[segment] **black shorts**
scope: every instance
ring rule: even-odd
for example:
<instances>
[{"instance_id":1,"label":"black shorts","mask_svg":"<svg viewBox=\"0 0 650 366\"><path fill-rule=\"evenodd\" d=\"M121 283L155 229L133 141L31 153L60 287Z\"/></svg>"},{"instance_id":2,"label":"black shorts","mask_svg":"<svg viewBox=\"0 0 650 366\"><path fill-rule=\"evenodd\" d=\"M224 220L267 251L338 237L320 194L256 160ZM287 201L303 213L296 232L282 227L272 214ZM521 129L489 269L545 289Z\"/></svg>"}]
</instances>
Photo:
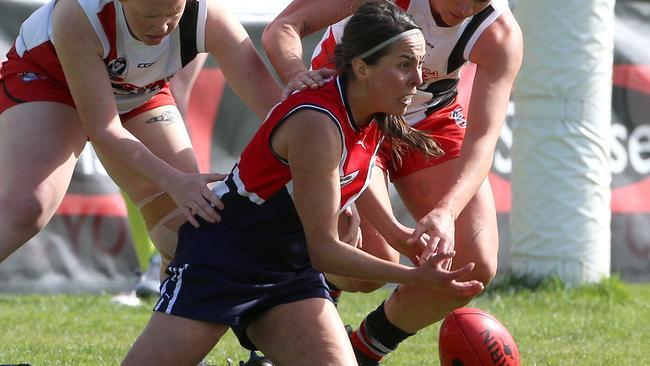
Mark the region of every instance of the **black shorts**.
<instances>
[{"instance_id":1,"label":"black shorts","mask_svg":"<svg viewBox=\"0 0 650 366\"><path fill-rule=\"evenodd\" d=\"M322 273L313 269L308 258L306 245L303 233L271 237L252 234L230 229L220 224L210 224L201 220L201 226L195 229L188 222L179 229L179 241L175 257L168 269L169 278L161 285L161 296L153 310L192 319L216 323L230 326L244 348L254 350L255 346L246 335L246 327L259 316L274 306L311 298L331 299Z\"/></svg>"}]
</instances>

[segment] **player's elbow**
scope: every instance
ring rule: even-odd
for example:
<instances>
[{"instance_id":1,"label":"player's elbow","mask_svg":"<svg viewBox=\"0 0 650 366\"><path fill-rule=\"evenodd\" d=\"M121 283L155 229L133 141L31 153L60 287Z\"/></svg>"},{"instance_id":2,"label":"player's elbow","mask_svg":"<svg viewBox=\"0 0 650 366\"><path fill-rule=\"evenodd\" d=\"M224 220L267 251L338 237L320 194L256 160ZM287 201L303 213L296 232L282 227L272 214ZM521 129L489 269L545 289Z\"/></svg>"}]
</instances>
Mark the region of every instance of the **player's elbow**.
<instances>
[{"instance_id":1,"label":"player's elbow","mask_svg":"<svg viewBox=\"0 0 650 366\"><path fill-rule=\"evenodd\" d=\"M317 241L308 246L308 251L311 264L314 269L321 272L328 272L332 271L333 264L332 258L328 255L327 250L324 249L325 245L320 245L322 244Z\"/></svg>"},{"instance_id":2,"label":"player's elbow","mask_svg":"<svg viewBox=\"0 0 650 366\"><path fill-rule=\"evenodd\" d=\"M320 272L327 272L328 267L327 259L320 253L318 251L310 250L309 252L309 256L312 267L316 270Z\"/></svg>"},{"instance_id":3,"label":"player's elbow","mask_svg":"<svg viewBox=\"0 0 650 366\"><path fill-rule=\"evenodd\" d=\"M289 19L279 17L274 20L265 27L262 33L261 41L266 52L278 50L278 42L287 39L295 39L299 41L303 37L305 36L303 29L290 21Z\"/></svg>"},{"instance_id":4,"label":"player's elbow","mask_svg":"<svg viewBox=\"0 0 650 366\"><path fill-rule=\"evenodd\" d=\"M271 49L272 51L274 38L276 37L275 32L276 32L275 27L276 27L275 22L274 20L273 22L269 23L264 29L262 33L261 40L262 45L265 51L265 52L269 53Z\"/></svg>"},{"instance_id":5,"label":"player's elbow","mask_svg":"<svg viewBox=\"0 0 650 366\"><path fill-rule=\"evenodd\" d=\"M288 24L281 18L276 18L265 27L262 33L261 39L262 45L266 52L273 51L276 45L282 34L292 30L292 27Z\"/></svg>"}]
</instances>

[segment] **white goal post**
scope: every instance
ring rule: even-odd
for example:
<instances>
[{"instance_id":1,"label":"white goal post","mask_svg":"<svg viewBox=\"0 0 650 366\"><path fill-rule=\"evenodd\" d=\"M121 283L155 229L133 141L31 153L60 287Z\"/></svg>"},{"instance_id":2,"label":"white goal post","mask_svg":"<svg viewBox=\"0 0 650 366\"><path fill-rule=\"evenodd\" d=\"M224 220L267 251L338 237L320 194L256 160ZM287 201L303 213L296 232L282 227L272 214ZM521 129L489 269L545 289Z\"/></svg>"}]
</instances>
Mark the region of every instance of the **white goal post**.
<instances>
[{"instance_id":1,"label":"white goal post","mask_svg":"<svg viewBox=\"0 0 650 366\"><path fill-rule=\"evenodd\" d=\"M513 92L515 107L512 154L512 209L510 217L511 243L511 269L514 274L535 279L557 276L568 285L595 282L610 276L611 238L610 185L611 181L609 140L610 132L615 0L517 0L515 12L524 34L524 61Z\"/></svg>"}]
</instances>

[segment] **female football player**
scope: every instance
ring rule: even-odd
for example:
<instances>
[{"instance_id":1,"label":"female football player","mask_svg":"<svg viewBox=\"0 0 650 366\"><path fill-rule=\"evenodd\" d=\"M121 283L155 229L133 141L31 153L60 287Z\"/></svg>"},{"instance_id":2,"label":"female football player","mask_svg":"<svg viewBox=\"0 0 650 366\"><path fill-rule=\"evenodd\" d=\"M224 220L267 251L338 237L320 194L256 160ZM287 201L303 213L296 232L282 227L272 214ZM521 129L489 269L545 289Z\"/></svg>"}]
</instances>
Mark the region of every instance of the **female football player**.
<instances>
[{"instance_id":1,"label":"female football player","mask_svg":"<svg viewBox=\"0 0 650 366\"><path fill-rule=\"evenodd\" d=\"M0 70L0 249L1 262L39 231L50 220L63 198L79 155L89 139L112 178L140 208L153 241L167 259L172 258L176 244L176 233L165 231L159 224L169 212L178 206L191 223L198 225L194 213L211 223L218 220L217 208L223 205L205 184L223 177L215 174L200 174L187 132L169 89L169 79L202 52L215 56L228 82L247 105L262 118L280 98L281 89L262 61L241 24L235 21L217 1L207 0L60 0L47 3L36 11L23 23L20 33Z\"/></svg>"},{"instance_id":2,"label":"female football player","mask_svg":"<svg viewBox=\"0 0 650 366\"><path fill-rule=\"evenodd\" d=\"M213 190L224 203L219 224L202 221L198 228L186 223L179 229L179 242L175 257L169 268L170 276L162 285L160 298L149 323L124 360L124 365L195 365L231 327L244 347L261 349L273 362L282 365L356 365L355 357L343 325L329 296L321 271L375 281L388 281L458 292L460 296L482 290L482 284L478 281L456 282L456 278L471 271L471 263L454 272L442 268L442 263L453 256L453 252L440 252L430 257L423 250L419 267L406 266L377 258L339 240L337 230L339 212L354 201L368 185L381 139L387 139L398 149L414 149L433 158L441 153L436 143L423 133L408 126L402 117L422 80L420 71L426 48L422 31L406 14L390 3L384 2L360 7L348 24L337 52L337 66L341 74L318 89L294 93L273 109L225 181L217 183Z\"/></svg>"},{"instance_id":3,"label":"female football player","mask_svg":"<svg viewBox=\"0 0 650 366\"><path fill-rule=\"evenodd\" d=\"M406 208L418 222L412 240L427 232L431 245L443 251L456 250L453 265L459 268L469 262L476 262L476 269L464 277L487 283L494 277L497 267L498 237L497 223L493 197L487 177L497 139L505 117L511 89L522 60L522 38L521 31L505 0L395 0L396 4L410 14L422 28L426 39L426 56L423 62L423 81L405 115L410 125L427 133L438 141L445 153L443 157L432 159L416 151L408 151L400 161L393 159L390 144L386 143L382 148L370 187L356 203L362 218L363 238L362 249L379 257L397 262L399 258L398 251L412 258L412 246L391 248L387 243L400 243L393 239L392 223L379 221L375 215L381 211L392 212L387 187L388 178L393 182ZM266 29L263 36L264 47L278 73L289 88L317 88L332 71L318 69L330 64L332 51L340 36L347 17L363 1L355 0L332 0L325 6L318 2L307 0L294 0ZM401 286L388 299L369 315L352 337L360 362L364 365L375 365L401 341L421 329L440 320L452 310L468 303L472 297L461 297L443 290ZM469 61L476 65L469 107L466 113L456 97L462 66ZM318 71L306 72L302 58L301 38L331 24L314 52L312 68ZM370 292L384 284L330 275L326 276L335 289Z\"/></svg>"}]
</instances>

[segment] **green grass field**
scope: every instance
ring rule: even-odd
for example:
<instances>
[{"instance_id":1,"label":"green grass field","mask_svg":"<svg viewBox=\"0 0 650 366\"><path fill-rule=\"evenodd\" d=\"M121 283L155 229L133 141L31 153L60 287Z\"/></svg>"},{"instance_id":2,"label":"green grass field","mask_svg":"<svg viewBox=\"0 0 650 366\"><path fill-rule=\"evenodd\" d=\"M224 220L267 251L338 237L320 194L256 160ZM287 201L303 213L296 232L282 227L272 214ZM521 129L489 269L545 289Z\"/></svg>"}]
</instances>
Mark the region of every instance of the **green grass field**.
<instances>
[{"instance_id":1,"label":"green grass field","mask_svg":"<svg viewBox=\"0 0 650 366\"><path fill-rule=\"evenodd\" d=\"M589 366L612 365L650 365L650 284L625 284L615 278L599 284L576 289L566 289L559 283L550 280L533 291L512 284L493 286L470 305L490 311L507 326L517 342L522 358L522 365L582 365ZM0 364L63 365L117 365L149 318L153 300L138 307L111 304L111 295L0 295ZM389 366L438 365L437 334L439 325L435 325L402 343L397 351L390 355L383 364ZM340 311L345 322L355 325L388 294L387 290L365 295L344 294L341 300ZM225 366L228 355L236 361L247 358L247 353L239 347L232 333L228 334L207 358L208 364Z\"/></svg>"}]
</instances>

